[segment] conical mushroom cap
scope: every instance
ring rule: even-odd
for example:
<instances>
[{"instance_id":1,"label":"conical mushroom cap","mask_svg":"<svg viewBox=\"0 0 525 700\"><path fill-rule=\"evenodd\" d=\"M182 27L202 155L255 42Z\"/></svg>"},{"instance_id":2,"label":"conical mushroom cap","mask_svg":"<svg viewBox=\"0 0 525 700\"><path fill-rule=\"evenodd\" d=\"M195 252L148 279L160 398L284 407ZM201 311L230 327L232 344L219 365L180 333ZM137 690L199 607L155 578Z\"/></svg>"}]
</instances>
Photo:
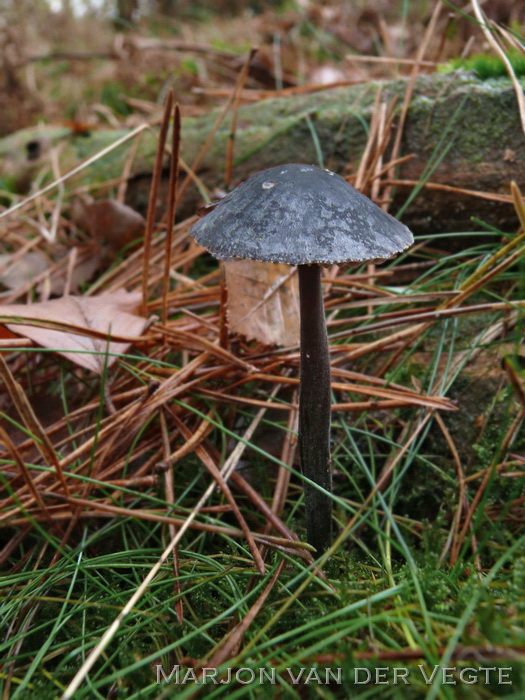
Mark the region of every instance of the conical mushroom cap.
<instances>
[{"instance_id":1,"label":"conical mushroom cap","mask_svg":"<svg viewBox=\"0 0 525 700\"><path fill-rule=\"evenodd\" d=\"M315 166L299 164L287 164L262 171L246 180L217 204L193 226L190 232L197 242L219 259L240 258L295 265L316 263L323 264L376 261L388 259L408 248L413 242L413 236L407 227L385 212L335 173Z\"/></svg>"}]
</instances>

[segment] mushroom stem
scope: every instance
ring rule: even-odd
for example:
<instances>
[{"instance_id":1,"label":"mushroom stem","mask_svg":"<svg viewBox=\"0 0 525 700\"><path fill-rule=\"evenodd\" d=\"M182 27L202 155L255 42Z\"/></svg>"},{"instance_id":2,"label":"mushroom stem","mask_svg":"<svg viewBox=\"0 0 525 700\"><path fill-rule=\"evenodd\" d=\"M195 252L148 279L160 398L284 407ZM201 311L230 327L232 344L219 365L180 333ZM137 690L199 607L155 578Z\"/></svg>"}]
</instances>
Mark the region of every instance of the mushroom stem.
<instances>
[{"instance_id":1,"label":"mushroom stem","mask_svg":"<svg viewBox=\"0 0 525 700\"><path fill-rule=\"evenodd\" d=\"M301 348L299 417L299 442L302 473L331 494L330 426L331 408L330 381L330 365L327 334L321 284L321 268L318 264L298 266L301 328L300 332ZM308 542L320 553L329 545L331 538L331 515L332 505L331 498L311 485L304 483Z\"/></svg>"}]
</instances>

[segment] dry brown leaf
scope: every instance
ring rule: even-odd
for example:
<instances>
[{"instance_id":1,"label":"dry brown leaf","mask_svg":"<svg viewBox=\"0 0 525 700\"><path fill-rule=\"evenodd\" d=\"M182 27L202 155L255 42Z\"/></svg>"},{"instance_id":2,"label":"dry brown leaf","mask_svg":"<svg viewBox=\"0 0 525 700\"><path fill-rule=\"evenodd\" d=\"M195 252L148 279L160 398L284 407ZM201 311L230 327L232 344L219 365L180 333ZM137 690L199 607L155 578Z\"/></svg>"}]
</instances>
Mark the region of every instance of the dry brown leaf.
<instances>
[{"instance_id":1,"label":"dry brown leaf","mask_svg":"<svg viewBox=\"0 0 525 700\"><path fill-rule=\"evenodd\" d=\"M53 265L43 252L38 251L30 251L19 257L15 254L0 255L0 283L8 290L17 292L31 285L36 278L41 277L46 270L53 272ZM91 279L101 264L100 252L92 245L87 257L85 248L82 254L82 260L75 265L69 281L71 291L76 292L80 286ZM51 295L58 296L63 295L66 285L66 267L63 267L58 276L52 274L50 279L45 279L36 288L38 295L42 294L47 283Z\"/></svg>"},{"instance_id":2,"label":"dry brown leaf","mask_svg":"<svg viewBox=\"0 0 525 700\"><path fill-rule=\"evenodd\" d=\"M241 334L250 340L255 339L267 345L278 345L285 346L296 345L299 341L299 297L297 276L289 265L268 263L249 260L236 260L223 263L228 294L227 310L230 329L235 333Z\"/></svg>"},{"instance_id":3,"label":"dry brown leaf","mask_svg":"<svg viewBox=\"0 0 525 700\"><path fill-rule=\"evenodd\" d=\"M90 197L84 195L76 198L73 202L71 208L71 217L77 226L92 235L94 239L107 244L113 251L118 251L128 244L144 236L145 220L140 214L130 207L113 199L95 201Z\"/></svg>"},{"instance_id":4,"label":"dry brown leaf","mask_svg":"<svg viewBox=\"0 0 525 700\"><path fill-rule=\"evenodd\" d=\"M29 338L43 347L55 350L73 362L98 374L102 373L107 357L107 365L110 366L117 358L112 353L125 353L132 342L110 342L106 339L59 330L44 326L46 321L51 325L58 323L71 325L85 332L94 331L105 335L133 337L141 336L148 320L136 314L141 304L141 293L129 293L123 290L115 292L91 297L82 297L68 296L40 303L26 305L16 304L0 306L0 321L11 331ZM27 325L18 321L24 319L41 319L43 326ZM17 317L17 323L10 323L7 317Z\"/></svg>"},{"instance_id":5,"label":"dry brown leaf","mask_svg":"<svg viewBox=\"0 0 525 700\"><path fill-rule=\"evenodd\" d=\"M15 254L8 254L0 255L0 283L9 290L15 291L31 282L43 272L50 267L50 262L42 252L38 251L30 251L17 258Z\"/></svg>"}]
</instances>

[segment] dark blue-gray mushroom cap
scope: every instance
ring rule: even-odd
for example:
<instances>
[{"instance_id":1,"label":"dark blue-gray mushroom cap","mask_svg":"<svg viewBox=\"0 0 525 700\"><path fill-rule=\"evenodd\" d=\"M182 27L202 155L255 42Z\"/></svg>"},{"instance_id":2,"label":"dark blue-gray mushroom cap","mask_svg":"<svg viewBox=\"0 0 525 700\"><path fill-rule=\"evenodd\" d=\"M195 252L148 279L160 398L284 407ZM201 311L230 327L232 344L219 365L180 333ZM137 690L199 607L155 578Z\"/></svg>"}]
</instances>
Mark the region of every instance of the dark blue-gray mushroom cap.
<instances>
[{"instance_id":1,"label":"dark blue-gray mushroom cap","mask_svg":"<svg viewBox=\"0 0 525 700\"><path fill-rule=\"evenodd\" d=\"M245 181L216 204L189 231L197 242L219 259L239 258L294 265L307 264L360 263L386 260L408 248L413 242L413 237L408 228L384 211L335 173L312 165L288 164L259 172Z\"/></svg>"}]
</instances>

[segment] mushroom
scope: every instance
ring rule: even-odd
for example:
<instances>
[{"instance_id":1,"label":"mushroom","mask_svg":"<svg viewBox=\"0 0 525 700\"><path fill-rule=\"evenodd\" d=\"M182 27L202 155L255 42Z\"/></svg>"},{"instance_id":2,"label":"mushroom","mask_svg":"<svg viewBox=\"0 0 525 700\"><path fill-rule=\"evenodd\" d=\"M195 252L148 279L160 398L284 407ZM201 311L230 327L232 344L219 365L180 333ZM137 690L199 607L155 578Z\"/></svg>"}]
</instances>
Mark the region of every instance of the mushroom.
<instances>
[{"instance_id":1,"label":"mushroom","mask_svg":"<svg viewBox=\"0 0 525 700\"><path fill-rule=\"evenodd\" d=\"M312 482L304 485L308 542L320 552L331 542L331 495L330 427L331 411L329 351L321 285L321 266L333 264L382 262L407 249L413 242L413 236L407 227L385 212L334 172L314 166L301 164L287 164L259 172L245 181L216 204L208 207L206 215L195 224L190 231L195 240L219 259L242 258L274 263L285 263L298 266L300 302L300 373L299 440L302 474Z\"/></svg>"}]
</instances>

